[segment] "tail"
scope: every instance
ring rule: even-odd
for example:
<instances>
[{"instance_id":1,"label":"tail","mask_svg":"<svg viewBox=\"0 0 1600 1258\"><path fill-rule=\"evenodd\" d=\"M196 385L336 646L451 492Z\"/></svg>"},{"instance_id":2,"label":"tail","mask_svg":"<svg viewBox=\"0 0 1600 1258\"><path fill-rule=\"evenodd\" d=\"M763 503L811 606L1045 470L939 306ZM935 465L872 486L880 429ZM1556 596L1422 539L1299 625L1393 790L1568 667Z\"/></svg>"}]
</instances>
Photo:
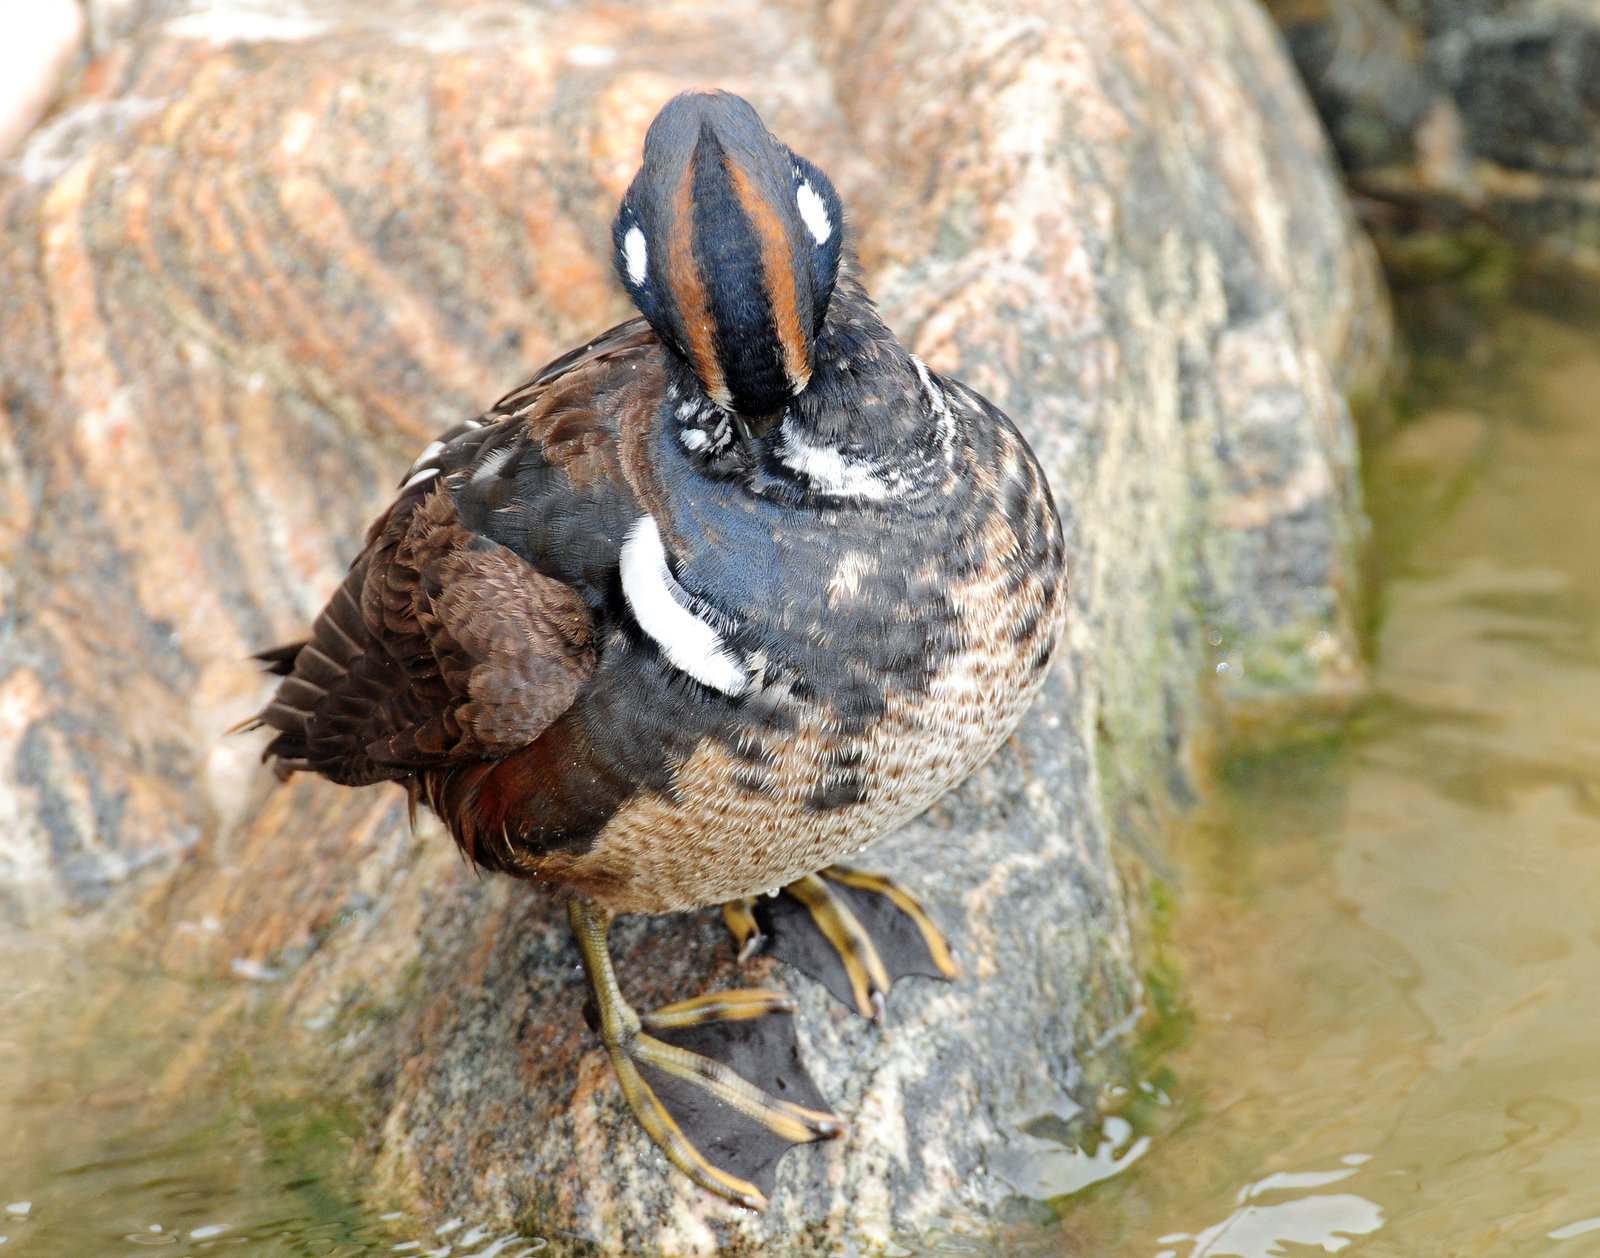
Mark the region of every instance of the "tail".
<instances>
[{"instance_id":1,"label":"tail","mask_svg":"<svg viewBox=\"0 0 1600 1258\"><path fill-rule=\"evenodd\" d=\"M293 672L296 660L303 648L307 646L309 642L303 641L268 649L255 654L252 658L262 661L266 666L266 672L282 676L286 676Z\"/></svg>"},{"instance_id":2,"label":"tail","mask_svg":"<svg viewBox=\"0 0 1600 1258\"><path fill-rule=\"evenodd\" d=\"M408 768L374 762L368 751L377 727L383 726L381 710L391 698L398 668L370 634L357 603L367 564L358 561L316 620L308 640L270 649L257 654L269 672L284 678L266 708L236 729L270 728L278 732L262 754L281 778L304 769L349 786L409 777Z\"/></svg>"},{"instance_id":3,"label":"tail","mask_svg":"<svg viewBox=\"0 0 1600 1258\"><path fill-rule=\"evenodd\" d=\"M264 650L250 657L264 663L268 673L286 677L293 671L295 660L307 643L303 641ZM226 729L225 735L230 736L263 728L267 724L263 713L258 713Z\"/></svg>"}]
</instances>

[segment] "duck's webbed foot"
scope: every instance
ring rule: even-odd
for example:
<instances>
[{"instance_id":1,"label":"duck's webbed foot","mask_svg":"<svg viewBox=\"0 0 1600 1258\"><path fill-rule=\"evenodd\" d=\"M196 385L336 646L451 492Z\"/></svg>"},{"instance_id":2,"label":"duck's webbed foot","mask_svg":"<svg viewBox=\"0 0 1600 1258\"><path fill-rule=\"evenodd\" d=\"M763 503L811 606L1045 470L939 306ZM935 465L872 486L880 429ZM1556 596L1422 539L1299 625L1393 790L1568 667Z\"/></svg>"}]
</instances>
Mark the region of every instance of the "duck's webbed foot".
<instances>
[{"instance_id":1,"label":"duck's webbed foot","mask_svg":"<svg viewBox=\"0 0 1600 1258\"><path fill-rule=\"evenodd\" d=\"M890 879L837 864L784 886L779 896L738 899L724 904L724 918L738 945L741 961L760 951L792 965L823 984L834 996L881 1025L887 994L894 981L911 974L949 980L960 976L960 968L942 933L912 895Z\"/></svg>"},{"instance_id":2,"label":"duck's webbed foot","mask_svg":"<svg viewBox=\"0 0 1600 1258\"><path fill-rule=\"evenodd\" d=\"M765 1208L780 1157L792 1146L838 1136L845 1124L831 1113L801 1061L791 1019L795 1004L783 993L754 989L715 992L640 1015L626 1003L617 984L608 951L609 913L580 896L569 903L569 917L591 985L597 1028L633 1113L667 1158L699 1185L754 1210Z\"/></svg>"}]
</instances>

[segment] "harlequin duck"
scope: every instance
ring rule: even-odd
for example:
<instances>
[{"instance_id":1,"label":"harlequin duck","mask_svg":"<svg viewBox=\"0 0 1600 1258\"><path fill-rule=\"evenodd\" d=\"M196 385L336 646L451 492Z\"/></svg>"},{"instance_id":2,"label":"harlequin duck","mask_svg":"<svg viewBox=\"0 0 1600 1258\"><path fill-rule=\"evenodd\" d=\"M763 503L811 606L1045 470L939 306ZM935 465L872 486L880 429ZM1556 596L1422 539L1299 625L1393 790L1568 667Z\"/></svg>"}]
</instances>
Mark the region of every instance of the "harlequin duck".
<instances>
[{"instance_id":1,"label":"harlequin duck","mask_svg":"<svg viewBox=\"0 0 1600 1258\"><path fill-rule=\"evenodd\" d=\"M1009 735L1038 690L1061 631L1065 590L1062 530L1041 467L1007 416L961 383L937 376L896 341L863 289L837 193L823 173L771 135L748 103L725 92L689 92L666 104L648 131L642 163L613 224L616 271L641 314L553 362L481 416L446 432L418 458L306 641L262 654L284 680L256 722L277 731L265 753L281 774L307 769L346 785L398 780L438 814L466 855L481 866L560 887L593 992L592 1016L634 1114L670 1160L704 1188L759 1209L785 1150L842 1131L799 1061L788 996L763 990L722 991L640 1015L620 995L606 941L614 914L680 911L720 903L744 956L764 948L807 971L868 1017L881 1021L890 983L907 973L952 978L958 970L940 931L904 888L836 862L913 817L974 769Z\"/></svg>"}]
</instances>

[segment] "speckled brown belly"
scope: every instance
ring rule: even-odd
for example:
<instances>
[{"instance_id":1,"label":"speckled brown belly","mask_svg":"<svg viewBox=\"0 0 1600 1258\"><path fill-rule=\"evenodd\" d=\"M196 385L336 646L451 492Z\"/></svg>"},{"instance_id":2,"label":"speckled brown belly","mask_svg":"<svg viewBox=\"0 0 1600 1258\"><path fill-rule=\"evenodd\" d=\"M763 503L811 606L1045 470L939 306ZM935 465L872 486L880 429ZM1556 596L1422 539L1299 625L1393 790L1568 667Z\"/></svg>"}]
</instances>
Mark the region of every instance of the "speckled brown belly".
<instances>
[{"instance_id":1,"label":"speckled brown belly","mask_svg":"<svg viewBox=\"0 0 1600 1258\"><path fill-rule=\"evenodd\" d=\"M750 764L719 739L705 738L675 775L669 792L646 792L625 803L584 852L553 852L540 861L535 876L572 886L618 913L676 911L768 891L851 854L920 813L983 762L1012 732L1039 690L1060 633L1065 603L1064 584L1054 572L1019 575L1003 561L1016 543L998 515L984 538L995 560L973 579L950 588L952 601L960 613L964 639L924 688L887 694L884 717L858 736L842 738L821 710L802 711L798 724L774 747L763 791L739 786L739 775ZM828 764L857 765L863 784L857 801L835 807L818 807L816 792Z\"/></svg>"}]
</instances>

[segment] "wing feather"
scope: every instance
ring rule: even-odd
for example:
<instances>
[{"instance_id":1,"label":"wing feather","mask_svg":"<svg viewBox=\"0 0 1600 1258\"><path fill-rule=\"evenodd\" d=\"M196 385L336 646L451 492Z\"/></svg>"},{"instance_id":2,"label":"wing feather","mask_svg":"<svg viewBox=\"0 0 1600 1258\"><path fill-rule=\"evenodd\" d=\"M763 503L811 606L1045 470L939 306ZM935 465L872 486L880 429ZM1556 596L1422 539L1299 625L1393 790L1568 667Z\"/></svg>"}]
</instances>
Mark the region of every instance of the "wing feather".
<instances>
[{"instance_id":1,"label":"wing feather","mask_svg":"<svg viewBox=\"0 0 1600 1258\"><path fill-rule=\"evenodd\" d=\"M309 769L350 786L498 758L532 744L569 710L595 667L602 591L613 583L621 528L639 510L621 468L619 430L652 414L661 383L657 342L643 321L632 319L546 367L479 419L450 429L409 471L393 504L369 531L366 546L317 620L306 643L262 653L269 668L287 675L258 721L279 731L265 753L280 773Z\"/></svg>"}]
</instances>

